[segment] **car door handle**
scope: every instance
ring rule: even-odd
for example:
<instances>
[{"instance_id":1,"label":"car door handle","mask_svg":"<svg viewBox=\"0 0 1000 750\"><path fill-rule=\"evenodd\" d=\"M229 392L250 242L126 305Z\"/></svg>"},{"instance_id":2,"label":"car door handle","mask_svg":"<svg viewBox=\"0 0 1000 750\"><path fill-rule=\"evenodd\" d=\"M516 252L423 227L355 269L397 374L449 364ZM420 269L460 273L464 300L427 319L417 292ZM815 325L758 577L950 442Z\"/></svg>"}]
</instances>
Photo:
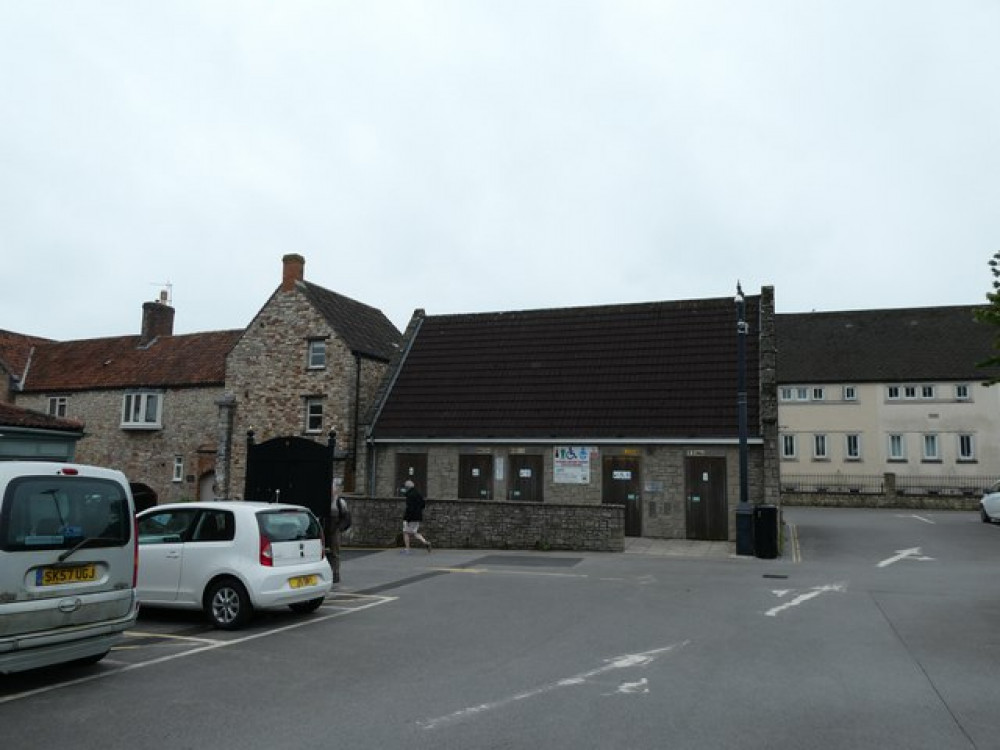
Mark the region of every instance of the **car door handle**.
<instances>
[{"instance_id":1,"label":"car door handle","mask_svg":"<svg viewBox=\"0 0 1000 750\"><path fill-rule=\"evenodd\" d=\"M174 550L169 552L165 555L167 559L179 559L181 556L179 551Z\"/></svg>"}]
</instances>

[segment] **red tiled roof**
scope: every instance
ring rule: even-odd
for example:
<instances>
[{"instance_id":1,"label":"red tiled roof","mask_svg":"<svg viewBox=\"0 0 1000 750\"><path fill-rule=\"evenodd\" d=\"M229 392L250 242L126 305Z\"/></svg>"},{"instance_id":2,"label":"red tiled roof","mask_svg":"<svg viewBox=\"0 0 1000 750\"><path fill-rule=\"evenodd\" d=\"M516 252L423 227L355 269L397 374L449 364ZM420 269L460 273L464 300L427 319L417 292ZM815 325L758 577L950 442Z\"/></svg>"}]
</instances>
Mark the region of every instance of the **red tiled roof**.
<instances>
[{"instance_id":1,"label":"red tiled roof","mask_svg":"<svg viewBox=\"0 0 1000 750\"><path fill-rule=\"evenodd\" d=\"M23 391L29 393L139 387L187 387L225 384L225 358L243 330L222 331L159 337L146 347L139 347L140 336L129 336L40 344L35 347L23 385Z\"/></svg>"},{"instance_id":2,"label":"red tiled roof","mask_svg":"<svg viewBox=\"0 0 1000 750\"><path fill-rule=\"evenodd\" d=\"M70 432L82 432L83 424L75 420L63 419L4 403L0 403L0 426L42 429Z\"/></svg>"},{"instance_id":3,"label":"red tiled roof","mask_svg":"<svg viewBox=\"0 0 1000 750\"><path fill-rule=\"evenodd\" d=\"M732 298L430 317L424 319L373 427L374 439L660 438L665 439L730 438L738 435L737 312ZM747 297L747 320L753 322L747 341L748 422L752 434L759 434L759 339L756 326L760 297Z\"/></svg>"},{"instance_id":4,"label":"red tiled roof","mask_svg":"<svg viewBox=\"0 0 1000 750\"><path fill-rule=\"evenodd\" d=\"M51 343L51 340L39 337L20 334L0 329L0 366L19 378L23 374L32 346L44 343Z\"/></svg>"}]
</instances>

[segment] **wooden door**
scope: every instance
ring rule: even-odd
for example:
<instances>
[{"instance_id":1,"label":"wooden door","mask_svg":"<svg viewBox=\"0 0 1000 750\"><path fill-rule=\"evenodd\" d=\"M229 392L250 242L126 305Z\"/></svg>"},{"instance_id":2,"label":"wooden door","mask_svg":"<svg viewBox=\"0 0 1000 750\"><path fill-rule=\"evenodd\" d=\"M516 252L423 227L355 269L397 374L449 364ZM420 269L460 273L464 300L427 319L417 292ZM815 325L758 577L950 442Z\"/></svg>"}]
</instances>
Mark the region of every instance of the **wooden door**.
<instances>
[{"instance_id":1,"label":"wooden door","mask_svg":"<svg viewBox=\"0 0 1000 750\"><path fill-rule=\"evenodd\" d=\"M642 536L641 479L641 460L636 456L605 456L602 465L602 503L625 505L624 526L624 536Z\"/></svg>"},{"instance_id":2,"label":"wooden door","mask_svg":"<svg viewBox=\"0 0 1000 750\"><path fill-rule=\"evenodd\" d=\"M426 498L428 494L427 481L427 455L423 453L396 453L396 462L395 482L392 491L393 495L399 495L405 481L410 480L414 482L418 491Z\"/></svg>"},{"instance_id":3,"label":"wooden door","mask_svg":"<svg viewBox=\"0 0 1000 750\"><path fill-rule=\"evenodd\" d=\"M544 460L542 456L538 455L511 454L508 459L509 468L508 491L508 499L516 501L533 502L543 502L543 484Z\"/></svg>"},{"instance_id":4,"label":"wooden door","mask_svg":"<svg viewBox=\"0 0 1000 750\"><path fill-rule=\"evenodd\" d=\"M726 459L722 457L686 457L685 462L686 486L686 526L688 539L715 541L728 541L728 508L726 492Z\"/></svg>"},{"instance_id":5,"label":"wooden door","mask_svg":"<svg viewBox=\"0 0 1000 750\"><path fill-rule=\"evenodd\" d=\"M482 454L459 455L459 470L458 499L493 500L493 456Z\"/></svg>"}]
</instances>

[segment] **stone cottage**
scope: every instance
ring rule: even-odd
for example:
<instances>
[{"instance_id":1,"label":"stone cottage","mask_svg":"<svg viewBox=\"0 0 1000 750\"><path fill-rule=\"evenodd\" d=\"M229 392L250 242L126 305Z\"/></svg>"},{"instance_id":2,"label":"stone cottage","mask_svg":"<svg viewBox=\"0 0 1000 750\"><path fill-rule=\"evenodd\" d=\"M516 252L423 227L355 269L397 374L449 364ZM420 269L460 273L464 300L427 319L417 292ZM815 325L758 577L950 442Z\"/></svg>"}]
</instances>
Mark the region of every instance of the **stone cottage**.
<instances>
[{"instance_id":1,"label":"stone cottage","mask_svg":"<svg viewBox=\"0 0 1000 750\"><path fill-rule=\"evenodd\" d=\"M229 497L243 497L247 470L247 434L252 431L257 442L289 437L326 443L331 433L336 433L336 484L347 491L357 488L357 457L364 440L359 431L361 418L371 406L391 360L399 348L401 334L380 310L324 288L304 279L305 258L299 254L284 255L281 283L240 336L226 359L225 395L218 402L217 439L219 447L217 473L222 494Z\"/></svg>"},{"instance_id":2,"label":"stone cottage","mask_svg":"<svg viewBox=\"0 0 1000 750\"><path fill-rule=\"evenodd\" d=\"M16 394L17 406L77 421L86 427L83 437L76 447L77 462L114 467L123 470L138 490L160 502L214 497L217 402L223 394L225 358L242 331L237 330L173 335L174 310L163 295L158 301L144 302L140 334L134 335L61 342L38 342L31 348Z\"/></svg>"}]
</instances>

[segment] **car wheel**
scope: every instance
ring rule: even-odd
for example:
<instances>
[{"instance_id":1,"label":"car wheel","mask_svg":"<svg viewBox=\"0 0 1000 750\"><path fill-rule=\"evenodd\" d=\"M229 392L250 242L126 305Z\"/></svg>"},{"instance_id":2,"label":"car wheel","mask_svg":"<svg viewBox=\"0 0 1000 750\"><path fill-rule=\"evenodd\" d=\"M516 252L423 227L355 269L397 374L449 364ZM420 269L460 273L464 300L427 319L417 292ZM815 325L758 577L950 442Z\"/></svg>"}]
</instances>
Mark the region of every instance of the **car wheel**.
<instances>
[{"instance_id":1,"label":"car wheel","mask_svg":"<svg viewBox=\"0 0 1000 750\"><path fill-rule=\"evenodd\" d=\"M213 583L206 592L204 608L209 619L216 628L227 630L234 630L243 626L250 618L252 614L252 604L245 588L240 582L234 579L223 579Z\"/></svg>"},{"instance_id":2,"label":"car wheel","mask_svg":"<svg viewBox=\"0 0 1000 750\"><path fill-rule=\"evenodd\" d=\"M293 612L300 613L310 613L316 611L323 603L325 599L323 597L307 601L290 604L289 607Z\"/></svg>"}]
</instances>

